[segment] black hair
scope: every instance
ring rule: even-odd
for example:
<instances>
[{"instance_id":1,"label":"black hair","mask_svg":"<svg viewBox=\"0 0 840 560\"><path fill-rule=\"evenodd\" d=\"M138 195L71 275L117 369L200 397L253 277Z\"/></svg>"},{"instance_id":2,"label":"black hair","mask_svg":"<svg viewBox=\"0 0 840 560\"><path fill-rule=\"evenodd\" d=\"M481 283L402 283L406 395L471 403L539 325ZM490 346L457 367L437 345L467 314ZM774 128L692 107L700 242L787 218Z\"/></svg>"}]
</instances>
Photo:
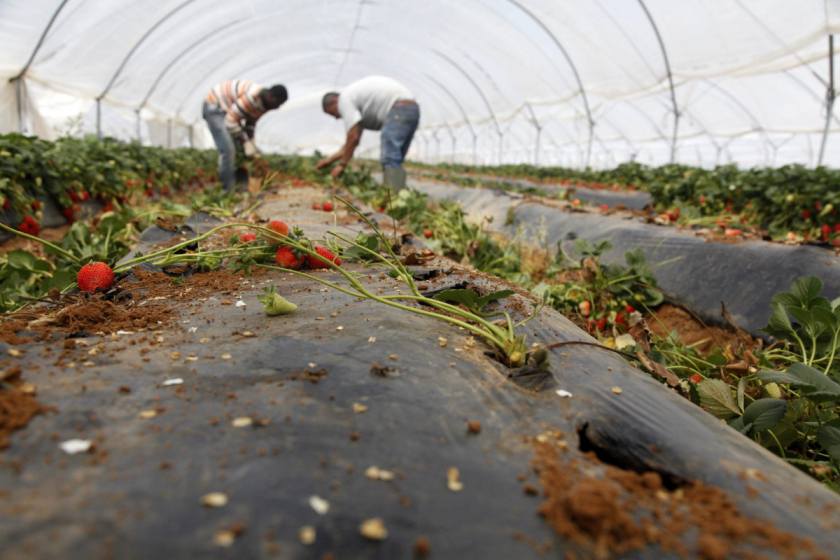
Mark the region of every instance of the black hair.
<instances>
[{"instance_id":1,"label":"black hair","mask_svg":"<svg viewBox=\"0 0 840 560\"><path fill-rule=\"evenodd\" d=\"M330 104L335 97L336 99L339 95L339 92L332 91L325 94L322 98L322 108L325 112L329 103Z\"/></svg>"},{"instance_id":2,"label":"black hair","mask_svg":"<svg viewBox=\"0 0 840 560\"><path fill-rule=\"evenodd\" d=\"M287 101L288 97L288 93L286 87L283 85L279 84L263 90L263 100L267 109L275 109Z\"/></svg>"}]
</instances>

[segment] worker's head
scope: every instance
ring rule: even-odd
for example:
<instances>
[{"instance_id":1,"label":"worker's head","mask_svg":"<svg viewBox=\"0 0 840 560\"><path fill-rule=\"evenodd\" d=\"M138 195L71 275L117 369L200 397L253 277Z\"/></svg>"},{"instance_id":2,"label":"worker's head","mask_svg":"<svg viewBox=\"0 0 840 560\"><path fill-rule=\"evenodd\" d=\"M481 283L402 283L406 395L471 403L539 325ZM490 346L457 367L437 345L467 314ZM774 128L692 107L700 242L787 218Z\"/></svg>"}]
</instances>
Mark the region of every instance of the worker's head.
<instances>
[{"instance_id":1,"label":"worker's head","mask_svg":"<svg viewBox=\"0 0 840 560\"><path fill-rule=\"evenodd\" d=\"M322 101L322 108L324 112L333 116L337 119L341 117L338 108L339 93L335 92L328 92L323 96Z\"/></svg>"},{"instance_id":2,"label":"worker's head","mask_svg":"<svg viewBox=\"0 0 840 560\"><path fill-rule=\"evenodd\" d=\"M263 89L260 95L264 106L268 110L276 109L288 100L288 93L286 87L283 85L278 84L269 88Z\"/></svg>"}]
</instances>

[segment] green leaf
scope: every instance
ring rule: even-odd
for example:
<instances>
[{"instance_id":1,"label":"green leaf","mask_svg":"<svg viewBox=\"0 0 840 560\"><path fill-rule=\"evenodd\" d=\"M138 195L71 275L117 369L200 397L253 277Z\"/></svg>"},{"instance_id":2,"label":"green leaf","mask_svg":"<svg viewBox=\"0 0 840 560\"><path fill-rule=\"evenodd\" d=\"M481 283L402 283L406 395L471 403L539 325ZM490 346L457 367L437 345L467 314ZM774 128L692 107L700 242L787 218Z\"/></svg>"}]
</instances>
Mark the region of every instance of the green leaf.
<instances>
[{"instance_id":1,"label":"green leaf","mask_svg":"<svg viewBox=\"0 0 840 560\"><path fill-rule=\"evenodd\" d=\"M836 419L830 423L823 425L817 433L817 441L829 454L834 461L840 461L840 419Z\"/></svg>"},{"instance_id":2,"label":"green leaf","mask_svg":"<svg viewBox=\"0 0 840 560\"><path fill-rule=\"evenodd\" d=\"M791 287L790 293L795 296L803 307L809 306L811 302L819 296L822 290L823 284L819 278L812 276L807 277L801 277L794 281Z\"/></svg>"},{"instance_id":3,"label":"green leaf","mask_svg":"<svg viewBox=\"0 0 840 560\"><path fill-rule=\"evenodd\" d=\"M771 315L767 326L764 330L769 334L778 338L783 338L795 332L788 316L786 309L781 303L775 302L772 306Z\"/></svg>"},{"instance_id":4,"label":"green leaf","mask_svg":"<svg viewBox=\"0 0 840 560\"><path fill-rule=\"evenodd\" d=\"M758 432L773 428L779 423L786 413L787 405L785 401L781 399L763 398L750 403L746 408L743 415L743 420L745 424L752 424L753 431Z\"/></svg>"},{"instance_id":5,"label":"green leaf","mask_svg":"<svg viewBox=\"0 0 840 560\"><path fill-rule=\"evenodd\" d=\"M763 380L792 385L801 387L803 395L809 399L818 402L836 400L840 400L840 385L818 370L801 363L795 363L789 368L787 373L768 371L759 372L759 378Z\"/></svg>"},{"instance_id":6,"label":"green leaf","mask_svg":"<svg viewBox=\"0 0 840 560\"><path fill-rule=\"evenodd\" d=\"M701 382L697 387L701 405L705 409L712 414L720 418L726 419L734 415L740 415L740 411L732 395L731 387L723 381L718 379L708 379Z\"/></svg>"}]
</instances>

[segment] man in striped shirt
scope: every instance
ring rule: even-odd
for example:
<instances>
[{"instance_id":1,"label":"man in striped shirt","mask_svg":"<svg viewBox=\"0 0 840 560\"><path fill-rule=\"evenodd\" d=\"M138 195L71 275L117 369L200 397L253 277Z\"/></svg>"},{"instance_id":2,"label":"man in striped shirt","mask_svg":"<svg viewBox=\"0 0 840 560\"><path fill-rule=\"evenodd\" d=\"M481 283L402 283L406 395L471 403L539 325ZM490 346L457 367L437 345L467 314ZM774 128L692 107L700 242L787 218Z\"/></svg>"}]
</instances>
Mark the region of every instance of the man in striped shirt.
<instances>
[{"instance_id":1,"label":"man in striped shirt","mask_svg":"<svg viewBox=\"0 0 840 560\"><path fill-rule=\"evenodd\" d=\"M235 180L235 160L237 144L241 147L246 157L251 158L258 153L254 140L255 127L258 119L268 111L278 108L288 99L288 93L284 85L275 85L267 89L247 80L228 80L217 85L210 90L204 101L202 114L207 123L219 153L219 163L218 174L225 190L232 190Z\"/></svg>"}]
</instances>

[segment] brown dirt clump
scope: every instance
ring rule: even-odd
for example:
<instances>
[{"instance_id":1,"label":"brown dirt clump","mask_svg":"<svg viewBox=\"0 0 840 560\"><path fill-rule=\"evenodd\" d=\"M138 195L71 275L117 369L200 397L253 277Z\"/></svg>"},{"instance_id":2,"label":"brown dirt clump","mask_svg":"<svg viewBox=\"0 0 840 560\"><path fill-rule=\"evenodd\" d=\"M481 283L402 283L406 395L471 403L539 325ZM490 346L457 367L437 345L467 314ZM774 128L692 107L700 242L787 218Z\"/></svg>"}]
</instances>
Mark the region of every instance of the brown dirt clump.
<instances>
[{"instance_id":1,"label":"brown dirt clump","mask_svg":"<svg viewBox=\"0 0 840 560\"><path fill-rule=\"evenodd\" d=\"M59 311L51 323L52 325L68 332L102 332L109 333L121 330L136 330L150 328L156 328L172 319L173 315L173 309L162 301L152 302L142 306L117 304L99 297L95 297L89 300L73 304Z\"/></svg>"},{"instance_id":2,"label":"brown dirt clump","mask_svg":"<svg viewBox=\"0 0 840 560\"><path fill-rule=\"evenodd\" d=\"M650 330L657 336L666 337L674 330L683 344L694 347L700 354L706 354L717 348L730 348L734 350L752 349L757 344L748 333L716 326L708 326L704 324L683 308L668 304L663 304L653 312L647 320Z\"/></svg>"},{"instance_id":3,"label":"brown dirt clump","mask_svg":"<svg viewBox=\"0 0 840 560\"><path fill-rule=\"evenodd\" d=\"M10 437L13 432L26 426L32 418L46 410L35 398L32 394L26 393L11 385L0 385L0 450L7 448L10 443Z\"/></svg>"},{"instance_id":4,"label":"brown dirt clump","mask_svg":"<svg viewBox=\"0 0 840 560\"><path fill-rule=\"evenodd\" d=\"M827 558L818 552L811 541L780 530L768 522L747 517L740 512L733 498L720 489L695 480L673 490L666 488L658 474L653 472L637 473L601 463L594 455L588 454L579 460L564 461L560 454L566 449L565 442L542 438L535 443L534 467L539 474L545 498L538 511L557 533L578 547L585 557L605 559L653 546L682 557L697 557L706 560L745 559L760 557L760 553L772 551L781 558Z\"/></svg>"}]
</instances>

